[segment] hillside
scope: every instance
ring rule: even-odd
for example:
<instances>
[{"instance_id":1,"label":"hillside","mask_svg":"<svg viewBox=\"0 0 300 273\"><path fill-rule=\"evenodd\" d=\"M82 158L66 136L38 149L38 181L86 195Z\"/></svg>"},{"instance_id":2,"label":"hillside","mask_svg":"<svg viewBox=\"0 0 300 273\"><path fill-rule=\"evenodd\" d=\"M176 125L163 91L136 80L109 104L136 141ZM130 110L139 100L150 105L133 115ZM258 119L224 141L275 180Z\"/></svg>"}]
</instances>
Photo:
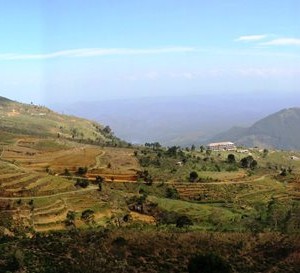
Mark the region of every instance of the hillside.
<instances>
[{"instance_id":1,"label":"hillside","mask_svg":"<svg viewBox=\"0 0 300 273\"><path fill-rule=\"evenodd\" d=\"M3 97L0 97L0 130L2 134L5 132L10 134L38 136L41 137L50 137L61 138L84 142L102 144L107 144L119 140L115 138L108 127L105 127L95 122L80 118L59 114L45 107L31 104L25 104L13 101Z\"/></svg>"},{"instance_id":2,"label":"hillside","mask_svg":"<svg viewBox=\"0 0 300 273\"><path fill-rule=\"evenodd\" d=\"M116 139L102 126L86 120L58 114L44 107L22 104L1 98L0 165L0 272L174 272L188 272L195 255L204 255L205 259L216 259L232 270L220 272L283 272L296 273L298 268L300 210L300 152L276 151L270 150L267 155L256 149L251 150L252 164L248 167L241 164L246 154L231 151L211 152L200 149L182 149L176 146L167 148L155 143L139 146L102 145L115 143ZM98 142L100 135L108 142ZM234 160L228 161L229 155L234 156ZM95 138L89 139L89 134Z\"/></svg>"},{"instance_id":3,"label":"hillside","mask_svg":"<svg viewBox=\"0 0 300 273\"><path fill-rule=\"evenodd\" d=\"M300 108L290 108L288 109L284 109L280 111L270 115L260 120L255 123L250 127L246 128L235 127L225 132L218 135L211 139L211 141L231 140L235 142L240 145L251 147L257 146L263 148L273 148L289 150L300 150Z\"/></svg>"}]
</instances>

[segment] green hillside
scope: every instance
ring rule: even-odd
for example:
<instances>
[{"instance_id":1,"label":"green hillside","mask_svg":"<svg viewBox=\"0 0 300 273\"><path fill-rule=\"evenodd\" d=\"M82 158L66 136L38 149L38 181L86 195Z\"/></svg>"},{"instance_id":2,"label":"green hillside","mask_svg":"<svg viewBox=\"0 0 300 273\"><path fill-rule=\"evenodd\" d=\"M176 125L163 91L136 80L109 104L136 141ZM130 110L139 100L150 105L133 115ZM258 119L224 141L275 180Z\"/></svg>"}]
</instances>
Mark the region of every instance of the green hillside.
<instances>
[{"instance_id":1,"label":"green hillside","mask_svg":"<svg viewBox=\"0 0 300 273\"><path fill-rule=\"evenodd\" d=\"M39 106L31 104L25 104L13 101L3 97L0 97L0 130L2 134L6 133L21 135L30 135L42 137L50 137L63 138L88 143L104 144L117 143L121 141L115 137L114 137L109 127L105 127L95 122L80 118L59 114L43 106Z\"/></svg>"},{"instance_id":2,"label":"green hillside","mask_svg":"<svg viewBox=\"0 0 300 273\"><path fill-rule=\"evenodd\" d=\"M212 141L229 140L236 142L237 144L252 147L256 146L264 148L275 148L289 150L300 150L300 108L287 108L266 117L258 121L249 128L243 128L235 127L231 129L226 132L220 134L213 138Z\"/></svg>"}]
</instances>

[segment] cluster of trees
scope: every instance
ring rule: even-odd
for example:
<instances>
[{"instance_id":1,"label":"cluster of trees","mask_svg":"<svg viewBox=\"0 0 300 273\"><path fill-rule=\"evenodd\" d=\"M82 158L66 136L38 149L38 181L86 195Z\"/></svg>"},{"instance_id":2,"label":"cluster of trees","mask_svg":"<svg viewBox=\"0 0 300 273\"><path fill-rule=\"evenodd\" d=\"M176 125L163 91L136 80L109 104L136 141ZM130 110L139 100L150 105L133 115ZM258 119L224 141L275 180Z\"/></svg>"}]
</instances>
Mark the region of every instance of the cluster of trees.
<instances>
[{"instance_id":1,"label":"cluster of trees","mask_svg":"<svg viewBox=\"0 0 300 273\"><path fill-rule=\"evenodd\" d=\"M153 181L153 179L148 170L144 170L142 171L138 171L136 172L137 176L137 179L140 180L144 181L147 185L152 185Z\"/></svg>"},{"instance_id":2,"label":"cluster of trees","mask_svg":"<svg viewBox=\"0 0 300 273\"><path fill-rule=\"evenodd\" d=\"M256 160L250 155L249 156L242 158L240 162L242 168L248 168L252 169L252 170L256 168L258 164Z\"/></svg>"},{"instance_id":3,"label":"cluster of trees","mask_svg":"<svg viewBox=\"0 0 300 273\"><path fill-rule=\"evenodd\" d=\"M145 145L143 146L151 148L154 150L156 150L162 147L160 143L158 142L154 142L152 143L145 143Z\"/></svg>"}]
</instances>

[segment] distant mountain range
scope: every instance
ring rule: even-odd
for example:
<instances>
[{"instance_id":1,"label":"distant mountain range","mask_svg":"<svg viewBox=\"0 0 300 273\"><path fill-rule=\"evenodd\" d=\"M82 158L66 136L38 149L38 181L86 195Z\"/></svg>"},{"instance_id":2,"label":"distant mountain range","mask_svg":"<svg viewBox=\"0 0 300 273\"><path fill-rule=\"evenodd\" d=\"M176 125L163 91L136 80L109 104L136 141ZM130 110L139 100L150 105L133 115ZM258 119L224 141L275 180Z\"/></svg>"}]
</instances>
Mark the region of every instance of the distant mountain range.
<instances>
[{"instance_id":1,"label":"distant mountain range","mask_svg":"<svg viewBox=\"0 0 300 273\"><path fill-rule=\"evenodd\" d=\"M228 109L232 102L225 97L214 103L210 100L194 100L190 98L178 98L157 100L153 99L138 101L114 101L110 103L82 103L69 108L61 108L66 112L100 121L108 117L113 126L117 128L116 134L124 139L140 143L158 141L165 145L196 145L211 142L232 141L239 145L252 147L256 146L264 148L276 148L288 150L300 150L300 108L290 108L282 110L259 120L249 127L233 127L223 133L215 134L219 131L224 130L234 124L249 124L251 120L263 113L255 109L256 105L260 110L262 106L258 103L254 106L244 109L237 106L233 109ZM54 136L58 135L77 140L95 141L99 144L117 140L110 132L105 132L105 127L96 122L76 117L59 114L45 107L15 102L0 96L0 130L13 133L47 136Z\"/></svg>"},{"instance_id":2,"label":"distant mountain range","mask_svg":"<svg viewBox=\"0 0 300 273\"><path fill-rule=\"evenodd\" d=\"M206 93L202 95L187 96L134 98L104 101L83 101L67 104L54 103L49 106L56 111L74 115L98 121L102 124L108 124L117 136L132 143L144 144L146 142L153 142L157 141L166 146L177 145L183 146L198 145L206 143L209 139L223 131L225 131L234 126L244 127L248 127L256 121L274 112L287 107L300 105L300 96L290 93L272 94L272 101L269 93L255 93L247 94L240 92L235 94L231 92L223 92L217 95L215 94Z\"/></svg>"},{"instance_id":3,"label":"distant mountain range","mask_svg":"<svg viewBox=\"0 0 300 273\"><path fill-rule=\"evenodd\" d=\"M256 122L251 126L247 128L235 127L223 133L217 135L209 140L212 142L226 140L234 141L237 145L242 145L250 147L258 146L264 148L275 148L287 150L300 150L300 108L290 108L288 109L284 109L268 116Z\"/></svg>"}]
</instances>

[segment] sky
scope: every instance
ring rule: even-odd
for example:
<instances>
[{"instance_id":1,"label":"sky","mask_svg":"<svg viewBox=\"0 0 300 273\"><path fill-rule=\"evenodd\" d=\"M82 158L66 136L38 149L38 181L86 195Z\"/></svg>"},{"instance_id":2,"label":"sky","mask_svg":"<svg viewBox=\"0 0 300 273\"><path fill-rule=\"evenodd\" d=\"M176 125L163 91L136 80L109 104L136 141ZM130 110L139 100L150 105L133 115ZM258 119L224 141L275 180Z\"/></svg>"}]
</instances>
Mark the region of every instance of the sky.
<instances>
[{"instance_id":1,"label":"sky","mask_svg":"<svg viewBox=\"0 0 300 273\"><path fill-rule=\"evenodd\" d=\"M143 97L198 95L228 93L291 93L298 94L300 83L300 0L294 0L164 0L86 0L43 0L0 0L0 95L19 101L46 104L50 102L73 102L83 100L104 100Z\"/></svg>"}]
</instances>

